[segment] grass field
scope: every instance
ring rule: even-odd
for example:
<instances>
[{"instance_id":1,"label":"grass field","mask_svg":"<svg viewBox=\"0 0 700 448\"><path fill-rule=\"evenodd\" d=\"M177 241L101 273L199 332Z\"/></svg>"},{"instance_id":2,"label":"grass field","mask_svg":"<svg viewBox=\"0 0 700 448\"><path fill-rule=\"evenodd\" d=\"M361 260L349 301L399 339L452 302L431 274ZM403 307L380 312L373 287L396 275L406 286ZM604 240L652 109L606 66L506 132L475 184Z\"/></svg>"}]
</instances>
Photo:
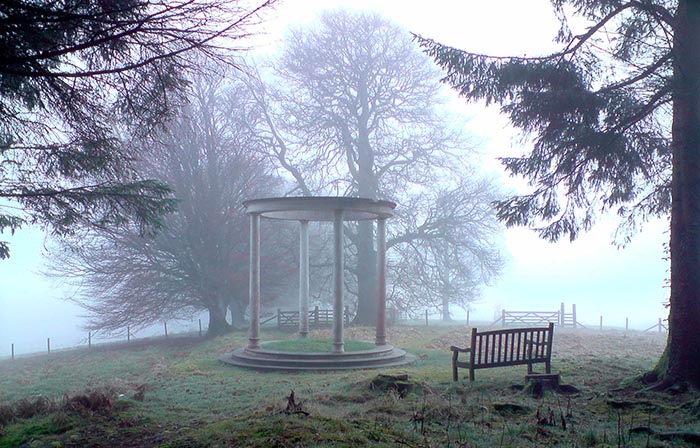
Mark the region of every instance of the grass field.
<instances>
[{"instance_id":1,"label":"grass field","mask_svg":"<svg viewBox=\"0 0 700 448\"><path fill-rule=\"evenodd\" d=\"M393 370L320 373L260 373L227 366L217 360L223 354L246 343L244 332L214 339L176 337L57 353L0 362L0 447L154 447L345 447L366 446L389 447L642 447L697 446L692 433L700 430L698 395L694 392L677 395L644 392L639 378L660 356L665 342L664 335L630 332L575 330L557 330L554 340L553 371L561 373L562 382L580 389L574 394L547 393L538 399L512 386L524 384L525 366L477 371L477 381L451 382L449 345L466 342L468 331L465 327L423 327L399 326L388 329L390 342L418 356L417 365ZM389 389L370 386L378 374L407 374L414 389L404 397ZM372 341L373 329L346 328L347 339ZM284 413L292 390L302 412ZM283 340L291 337L287 333L265 332L265 340ZM318 331L312 336L329 339L329 332Z\"/></svg>"}]
</instances>

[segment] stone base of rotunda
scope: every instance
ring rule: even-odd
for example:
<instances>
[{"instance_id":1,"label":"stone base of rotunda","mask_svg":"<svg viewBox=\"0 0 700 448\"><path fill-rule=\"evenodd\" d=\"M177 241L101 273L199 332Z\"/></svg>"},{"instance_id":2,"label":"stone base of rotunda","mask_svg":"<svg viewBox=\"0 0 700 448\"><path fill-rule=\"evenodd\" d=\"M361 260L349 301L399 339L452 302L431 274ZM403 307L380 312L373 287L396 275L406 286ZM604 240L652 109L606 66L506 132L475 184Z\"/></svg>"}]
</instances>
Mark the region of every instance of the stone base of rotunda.
<instances>
[{"instance_id":1,"label":"stone base of rotunda","mask_svg":"<svg viewBox=\"0 0 700 448\"><path fill-rule=\"evenodd\" d=\"M340 353L324 352L297 352L269 350L262 348L258 349L240 348L221 357L221 361L230 365L264 371L284 370L289 371L323 371L384 368L396 367L414 364L416 359L413 355L391 345L382 345L372 349Z\"/></svg>"}]
</instances>

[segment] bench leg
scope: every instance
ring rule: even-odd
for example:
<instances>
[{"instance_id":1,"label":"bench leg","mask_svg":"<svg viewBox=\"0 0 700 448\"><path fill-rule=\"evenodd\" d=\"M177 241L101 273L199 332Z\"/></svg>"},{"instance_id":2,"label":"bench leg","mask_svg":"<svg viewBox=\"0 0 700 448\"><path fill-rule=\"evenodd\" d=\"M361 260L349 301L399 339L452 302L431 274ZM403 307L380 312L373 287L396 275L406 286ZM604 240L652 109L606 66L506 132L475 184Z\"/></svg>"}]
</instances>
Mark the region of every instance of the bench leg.
<instances>
[{"instance_id":1,"label":"bench leg","mask_svg":"<svg viewBox=\"0 0 700 448\"><path fill-rule=\"evenodd\" d=\"M458 381L458 368L457 366L458 352L454 351L453 353L452 362L452 373L453 381L456 382Z\"/></svg>"},{"instance_id":2,"label":"bench leg","mask_svg":"<svg viewBox=\"0 0 700 448\"><path fill-rule=\"evenodd\" d=\"M547 361L545 364L546 373L549 374L551 373L551 362Z\"/></svg>"},{"instance_id":3,"label":"bench leg","mask_svg":"<svg viewBox=\"0 0 700 448\"><path fill-rule=\"evenodd\" d=\"M470 366L469 373L470 382L473 382L475 379L475 369L474 369L471 367Z\"/></svg>"},{"instance_id":4,"label":"bench leg","mask_svg":"<svg viewBox=\"0 0 700 448\"><path fill-rule=\"evenodd\" d=\"M533 372L532 364L530 363L528 364L527 365L527 370L528 374L532 374Z\"/></svg>"}]
</instances>

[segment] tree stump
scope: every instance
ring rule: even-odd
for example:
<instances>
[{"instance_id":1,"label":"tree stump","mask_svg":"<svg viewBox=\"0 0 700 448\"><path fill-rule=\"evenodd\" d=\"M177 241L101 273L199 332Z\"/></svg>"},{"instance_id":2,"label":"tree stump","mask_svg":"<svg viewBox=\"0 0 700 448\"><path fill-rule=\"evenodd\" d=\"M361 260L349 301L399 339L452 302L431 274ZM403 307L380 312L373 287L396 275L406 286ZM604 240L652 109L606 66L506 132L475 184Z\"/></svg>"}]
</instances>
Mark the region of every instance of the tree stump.
<instances>
[{"instance_id":1,"label":"tree stump","mask_svg":"<svg viewBox=\"0 0 700 448\"><path fill-rule=\"evenodd\" d=\"M560 386L560 374L546 374L534 373L524 376L528 384L527 384L524 390L535 398L541 398L547 390L551 390L558 391Z\"/></svg>"},{"instance_id":2,"label":"tree stump","mask_svg":"<svg viewBox=\"0 0 700 448\"><path fill-rule=\"evenodd\" d=\"M414 383L410 381L407 374L394 375L378 374L371 382L369 388L372 390L379 390L383 392L391 390L397 393L400 398L404 398L408 393L414 390Z\"/></svg>"}]
</instances>

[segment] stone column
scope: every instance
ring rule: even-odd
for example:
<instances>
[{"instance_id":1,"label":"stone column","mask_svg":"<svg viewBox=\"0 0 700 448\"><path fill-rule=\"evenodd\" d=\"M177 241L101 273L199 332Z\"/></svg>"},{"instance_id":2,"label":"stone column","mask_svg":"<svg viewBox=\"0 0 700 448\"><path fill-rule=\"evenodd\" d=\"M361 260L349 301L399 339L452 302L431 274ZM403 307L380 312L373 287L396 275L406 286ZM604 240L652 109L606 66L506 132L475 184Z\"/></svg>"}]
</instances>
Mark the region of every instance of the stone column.
<instances>
[{"instance_id":1,"label":"stone column","mask_svg":"<svg viewBox=\"0 0 700 448\"><path fill-rule=\"evenodd\" d=\"M309 221L300 221L300 244L299 277L299 310L300 314L299 325L299 332L301 337L304 338L308 336L309 326L309 253L308 255L309 242L308 235Z\"/></svg>"},{"instance_id":2,"label":"stone column","mask_svg":"<svg viewBox=\"0 0 700 448\"><path fill-rule=\"evenodd\" d=\"M250 318L249 339L248 348L255 349L260 347L259 329L260 323L260 215L257 213L250 213L250 245L249 288L249 304Z\"/></svg>"},{"instance_id":3,"label":"stone column","mask_svg":"<svg viewBox=\"0 0 700 448\"><path fill-rule=\"evenodd\" d=\"M377 223L377 272L378 294L378 301L376 335L376 345L384 345L387 343L386 338L386 218L378 218Z\"/></svg>"},{"instance_id":4,"label":"stone column","mask_svg":"<svg viewBox=\"0 0 700 448\"><path fill-rule=\"evenodd\" d=\"M343 314L344 308L343 304L344 300L344 277L343 238L344 234L343 223L343 210L334 210L334 292L333 315L333 353L344 353L343 327L344 323Z\"/></svg>"}]
</instances>

